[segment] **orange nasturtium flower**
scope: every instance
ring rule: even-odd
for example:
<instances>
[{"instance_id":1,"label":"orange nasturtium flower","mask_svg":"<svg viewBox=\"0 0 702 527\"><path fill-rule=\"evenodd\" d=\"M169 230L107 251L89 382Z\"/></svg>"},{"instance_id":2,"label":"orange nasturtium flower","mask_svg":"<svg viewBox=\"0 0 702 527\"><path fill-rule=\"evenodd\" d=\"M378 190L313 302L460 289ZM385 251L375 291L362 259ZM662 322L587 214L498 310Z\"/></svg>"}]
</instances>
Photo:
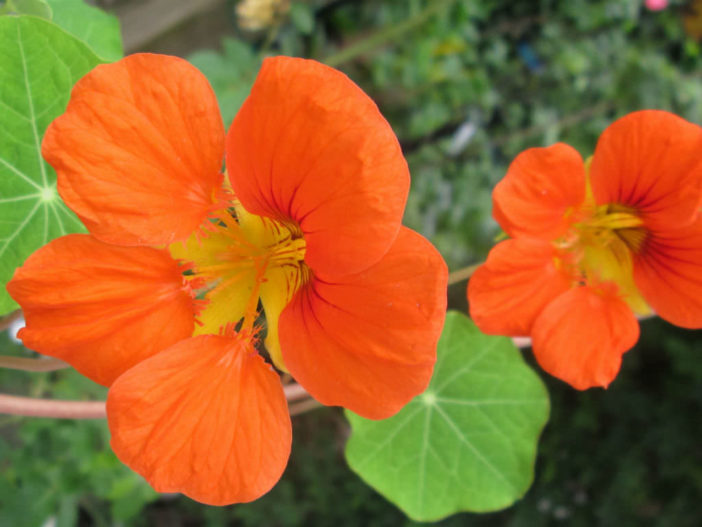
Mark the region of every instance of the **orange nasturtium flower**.
<instances>
[{"instance_id":1,"label":"orange nasturtium flower","mask_svg":"<svg viewBox=\"0 0 702 527\"><path fill-rule=\"evenodd\" d=\"M59 193L91 233L61 237L36 251L17 272L7 288L24 310L26 326L19 335L31 349L66 360L85 375L109 387L107 410L114 453L161 492L181 492L199 501L218 505L253 500L269 490L284 471L291 444L291 425L280 377L257 353L259 300L267 318L266 346L277 369L287 371L324 405L341 405L369 418L388 418L429 384L446 305L447 268L430 242L400 224L409 186L409 173L395 135L374 104L346 75L313 61L280 57L266 60L248 98L225 135L215 96L203 75L182 59L139 53L93 70L75 85L67 111L50 125L43 143L43 155L57 171Z\"/></svg>"},{"instance_id":2,"label":"orange nasturtium flower","mask_svg":"<svg viewBox=\"0 0 702 527\"><path fill-rule=\"evenodd\" d=\"M669 113L650 110L629 114L609 126L600 137L593 157L585 162L573 148L561 143L545 148L532 148L520 154L512 163L504 179L496 187L493 194L493 215L510 239L499 243L472 277L468 289L471 316L484 332L511 336L530 335L537 360L546 371L580 389L608 385L618 374L622 354L634 346L640 332L635 314L655 313L675 325L690 328L702 328L702 128Z\"/></svg>"}]
</instances>

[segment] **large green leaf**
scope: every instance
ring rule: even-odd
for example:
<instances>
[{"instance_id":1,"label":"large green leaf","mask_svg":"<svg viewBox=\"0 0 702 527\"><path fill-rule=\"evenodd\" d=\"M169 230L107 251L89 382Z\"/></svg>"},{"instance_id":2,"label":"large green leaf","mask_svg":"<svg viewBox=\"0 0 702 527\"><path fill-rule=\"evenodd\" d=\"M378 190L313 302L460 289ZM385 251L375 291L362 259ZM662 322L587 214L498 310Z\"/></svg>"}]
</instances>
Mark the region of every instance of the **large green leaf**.
<instances>
[{"instance_id":1,"label":"large green leaf","mask_svg":"<svg viewBox=\"0 0 702 527\"><path fill-rule=\"evenodd\" d=\"M53 13L52 20L56 24L86 44L98 57L107 62L115 61L122 57L123 51L119 22L116 17L86 3L82 0L45 0L52 9Z\"/></svg>"},{"instance_id":2,"label":"large green leaf","mask_svg":"<svg viewBox=\"0 0 702 527\"><path fill-rule=\"evenodd\" d=\"M65 109L72 87L78 79L100 62L99 58L81 42L50 22L30 16L1 16L0 21L0 315L17 307L4 288L16 268L36 249L50 240L62 235L83 230L82 224L63 203L56 190L56 177L54 171L42 158L40 148L43 135L50 122Z\"/></svg>"},{"instance_id":3,"label":"large green leaf","mask_svg":"<svg viewBox=\"0 0 702 527\"><path fill-rule=\"evenodd\" d=\"M366 482L403 510L410 518L421 521L434 521L460 511L485 512L507 507L524 494L532 482L538 438L548 418L549 402L546 390L540 379L524 362L520 353L508 338L484 336L466 316L449 311L438 349L438 359L433 378L427 391L413 400L394 417L380 421L370 421L347 411L353 430L346 448L346 457L349 464Z\"/></svg>"}]
</instances>

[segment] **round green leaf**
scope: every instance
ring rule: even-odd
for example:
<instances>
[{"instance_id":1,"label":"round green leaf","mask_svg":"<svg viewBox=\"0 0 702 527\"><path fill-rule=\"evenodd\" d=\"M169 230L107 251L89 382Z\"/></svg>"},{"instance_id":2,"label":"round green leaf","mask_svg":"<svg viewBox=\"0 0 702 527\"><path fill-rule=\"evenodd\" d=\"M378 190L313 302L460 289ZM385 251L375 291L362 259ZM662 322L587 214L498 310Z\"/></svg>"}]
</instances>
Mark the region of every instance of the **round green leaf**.
<instances>
[{"instance_id":1,"label":"round green leaf","mask_svg":"<svg viewBox=\"0 0 702 527\"><path fill-rule=\"evenodd\" d=\"M41 157L41 143L44 132L52 120L64 111L70 95L70 90L78 79L100 62L97 56L82 43L50 22L30 16L2 16L0 20L0 315L17 307L4 288L16 268L38 247L59 236L85 229L73 213L64 205L57 192L55 171Z\"/></svg>"},{"instance_id":2,"label":"round green leaf","mask_svg":"<svg viewBox=\"0 0 702 527\"><path fill-rule=\"evenodd\" d=\"M98 56L103 60L108 62L120 59L123 55L123 48L119 20L114 16L86 3L82 0L45 0L53 11L52 19L54 23L76 37L84 43Z\"/></svg>"},{"instance_id":3,"label":"round green leaf","mask_svg":"<svg viewBox=\"0 0 702 527\"><path fill-rule=\"evenodd\" d=\"M485 512L505 508L521 497L531 485L539 435L548 419L549 401L546 389L537 375L526 365L510 338L484 336L466 316L450 311L438 347L438 359L429 388L394 416L383 421L371 421L346 411L353 431L346 447L346 457L350 466L367 483L404 511L410 518L420 521L434 521L460 511Z\"/></svg>"}]
</instances>

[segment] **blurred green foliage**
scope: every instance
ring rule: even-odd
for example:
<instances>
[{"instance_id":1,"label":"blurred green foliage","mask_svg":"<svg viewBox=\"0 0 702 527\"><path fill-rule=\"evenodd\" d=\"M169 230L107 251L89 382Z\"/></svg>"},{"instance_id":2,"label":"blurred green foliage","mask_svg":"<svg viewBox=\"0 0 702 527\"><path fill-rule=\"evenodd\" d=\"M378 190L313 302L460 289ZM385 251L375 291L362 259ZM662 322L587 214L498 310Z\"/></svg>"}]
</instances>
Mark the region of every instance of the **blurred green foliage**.
<instances>
[{"instance_id":1,"label":"blurred green foliage","mask_svg":"<svg viewBox=\"0 0 702 527\"><path fill-rule=\"evenodd\" d=\"M375 99L395 130L407 156L413 178L405 223L432 238L453 269L483 260L498 230L490 215L490 190L521 150L564 140L589 156L601 131L617 117L642 108L668 109L694 122L702 123L702 70L699 44L684 34L681 21L682 0L657 13L646 11L641 0L539 0L516 2L509 0L312 0L293 2L290 16L281 25L259 34L243 34L233 26L221 52L206 51L193 55L193 61L210 77L228 121L244 97L263 55L278 53L330 60L357 82ZM702 494L702 365L699 332L681 331L655 319L643 323L640 345L625 356L622 373L607 391L578 392L544 375L552 398L552 418L543 436L534 485L523 500L507 511L486 515L460 515L438 523L442 526L615 526L694 527L702 523L699 499ZM182 497L160 497L115 458L108 448L109 433L102 422L0 417L0 526L38 526L52 516L60 525L211 526L416 526L357 478L344 464L342 453L347 428L337 409L323 409L294 419L293 455L284 479L265 497L254 503L222 508L205 507ZM63 398L103 398L105 390L69 371L33 375L0 370L0 391ZM26 354L0 332L0 353Z\"/></svg>"}]
</instances>

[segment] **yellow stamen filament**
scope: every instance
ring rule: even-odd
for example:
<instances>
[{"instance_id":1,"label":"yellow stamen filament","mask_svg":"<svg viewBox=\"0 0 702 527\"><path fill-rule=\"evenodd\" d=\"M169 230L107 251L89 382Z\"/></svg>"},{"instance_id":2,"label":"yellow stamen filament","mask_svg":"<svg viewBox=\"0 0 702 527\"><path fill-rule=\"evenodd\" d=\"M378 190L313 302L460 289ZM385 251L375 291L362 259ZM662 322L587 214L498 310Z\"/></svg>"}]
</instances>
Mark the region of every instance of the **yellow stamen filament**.
<instances>
[{"instance_id":1,"label":"yellow stamen filament","mask_svg":"<svg viewBox=\"0 0 702 527\"><path fill-rule=\"evenodd\" d=\"M192 282L196 280L205 297L211 304L203 310L202 317L203 327L196 329L196 333L232 333L237 326L240 335L254 335L257 331L255 325L259 315L259 302L262 302L268 319L268 335L277 341L277 322L280 312L300 287L310 279L310 271L304 263L306 244L298 227L250 214L239 205L232 209L221 209L211 222L184 244L174 244L169 248L174 257L190 263L186 267L190 272L184 278ZM282 358L271 352L276 364L283 369Z\"/></svg>"}]
</instances>

